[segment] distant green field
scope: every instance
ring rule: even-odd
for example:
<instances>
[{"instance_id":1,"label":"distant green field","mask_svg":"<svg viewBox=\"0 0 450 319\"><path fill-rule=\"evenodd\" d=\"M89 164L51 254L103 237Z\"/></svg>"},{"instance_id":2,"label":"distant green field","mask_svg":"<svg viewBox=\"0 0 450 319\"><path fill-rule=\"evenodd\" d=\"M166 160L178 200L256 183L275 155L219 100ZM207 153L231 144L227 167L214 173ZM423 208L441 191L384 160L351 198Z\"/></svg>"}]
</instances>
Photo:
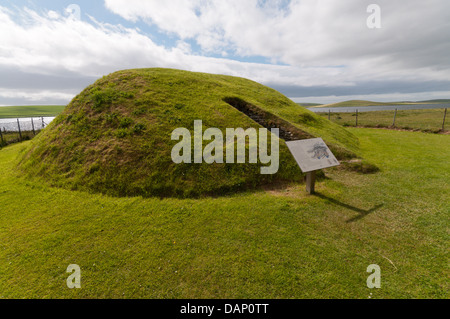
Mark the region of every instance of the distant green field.
<instances>
[{"instance_id":1,"label":"distant green field","mask_svg":"<svg viewBox=\"0 0 450 319\"><path fill-rule=\"evenodd\" d=\"M57 105L49 105L45 106L37 105L31 106L12 106L0 107L0 118L9 118L28 117L49 116L53 116L57 115L62 112L65 106Z\"/></svg>"}]
</instances>

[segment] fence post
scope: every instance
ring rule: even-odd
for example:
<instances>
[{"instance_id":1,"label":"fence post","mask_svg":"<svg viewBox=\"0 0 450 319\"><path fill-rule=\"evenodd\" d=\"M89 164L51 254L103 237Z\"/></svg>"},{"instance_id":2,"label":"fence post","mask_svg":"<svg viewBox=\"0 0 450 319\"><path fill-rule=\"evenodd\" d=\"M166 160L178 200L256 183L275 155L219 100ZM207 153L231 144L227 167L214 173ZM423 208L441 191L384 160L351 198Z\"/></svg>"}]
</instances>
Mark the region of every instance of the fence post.
<instances>
[{"instance_id":1,"label":"fence post","mask_svg":"<svg viewBox=\"0 0 450 319\"><path fill-rule=\"evenodd\" d=\"M41 117L42 125L42 129L44 129L45 128L44 121L43 117Z\"/></svg>"},{"instance_id":2,"label":"fence post","mask_svg":"<svg viewBox=\"0 0 450 319\"><path fill-rule=\"evenodd\" d=\"M331 120L331 111L329 108L328 116L328 120Z\"/></svg>"},{"instance_id":3,"label":"fence post","mask_svg":"<svg viewBox=\"0 0 450 319\"><path fill-rule=\"evenodd\" d=\"M5 142L3 138L3 135L1 129L0 130L0 137L1 141L0 145L1 147L4 143L5 145Z\"/></svg>"},{"instance_id":4,"label":"fence post","mask_svg":"<svg viewBox=\"0 0 450 319\"><path fill-rule=\"evenodd\" d=\"M393 117L393 122L392 126L395 127L396 117L397 113L397 109L395 109L394 118Z\"/></svg>"},{"instance_id":5,"label":"fence post","mask_svg":"<svg viewBox=\"0 0 450 319\"><path fill-rule=\"evenodd\" d=\"M358 111L356 108L356 125L355 125L357 128L358 124Z\"/></svg>"},{"instance_id":6,"label":"fence post","mask_svg":"<svg viewBox=\"0 0 450 319\"><path fill-rule=\"evenodd\" d=\"M442 126L442 131L444 131L445 127L445 122L446 118L447 108L445 108L443 121Z\"/></svg>"},{"instance_id":7,"label":"fence post","mask_svg":"<svg viewBox=\"0 0 450 319\"><path fill-rule=\"evenodd\" d=\"M20 126L20 122L18 118L17 121L19 133L20 141L22 141L22 135Z\"/></svg>"},{"instance_id":8,"label":"fence post","mask_svg":"<svg viewBox=\"0 0 450 319\"><path fill-rule=\"evenodd\" d=\"M32 129L34 137L36 135L35 130L33 119L32 117L31 119Z\"/></svg>"}]
</instances>

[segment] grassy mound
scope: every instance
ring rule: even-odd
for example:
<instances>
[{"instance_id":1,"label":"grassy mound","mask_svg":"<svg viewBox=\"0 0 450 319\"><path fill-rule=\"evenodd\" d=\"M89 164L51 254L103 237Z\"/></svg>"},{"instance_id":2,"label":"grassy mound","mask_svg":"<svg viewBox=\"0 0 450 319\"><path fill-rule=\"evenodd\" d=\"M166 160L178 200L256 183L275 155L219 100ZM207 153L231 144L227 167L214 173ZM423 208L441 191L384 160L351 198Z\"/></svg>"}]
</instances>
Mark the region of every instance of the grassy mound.
<instances>
[{"instance_id":1,"label":"grassy mound","mask_svg":"<svg viewBox=\"0 0 450 319\"><path fill-rule=\"evenodd\" d=\"M203 120L203 130L211 127L218 128L225 132L227 128L244 128L279 127L295 138L322 137L340 159L353 158L358 152L358 139L343 128L306 110L274 90L249 80L228 76L207 74L168 69L137 69L117 72L104 77L88 87L72 100L62 113L21 153L19 168L29 176L36 176L55 186L103 193L115 196L165 196L187 197L208 194L220 194L282 181L298 181L302 179L302 175L283 141L280 141L280 167L278 173L271 175L260 175L260 168L265 164L174 164L171 157L171 150L178 141L171 141L171 132L177 128L186 128L193 133L195 120ZM250 118L252 114L258 116L258 122Z\"/></svg>"}]
</instances>

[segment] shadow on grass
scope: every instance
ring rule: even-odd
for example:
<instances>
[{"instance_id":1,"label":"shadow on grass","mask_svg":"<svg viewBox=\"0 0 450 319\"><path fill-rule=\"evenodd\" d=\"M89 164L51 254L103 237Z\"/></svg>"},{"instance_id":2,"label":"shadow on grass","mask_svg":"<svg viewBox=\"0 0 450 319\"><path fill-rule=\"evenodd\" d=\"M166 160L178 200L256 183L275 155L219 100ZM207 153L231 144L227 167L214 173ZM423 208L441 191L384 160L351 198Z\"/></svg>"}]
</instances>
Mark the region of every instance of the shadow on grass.
<instances>
[{"instance_id":1,"label":"shadow on grass","mask_svg":"<svg viewBox=\"0 0 450 319\"><path fill-rule=\"evenodd\" d=\"M365 217L371 213L377 210L383 206L383 204L379 204L368 210L366 210L349 205L335 199L326 196L320 193L316 192L314 195L320 198L328 201L332 203L356 212L360 214L346 221L346 223L349 223L357 221Z\"/></svg>"}]
</instances>

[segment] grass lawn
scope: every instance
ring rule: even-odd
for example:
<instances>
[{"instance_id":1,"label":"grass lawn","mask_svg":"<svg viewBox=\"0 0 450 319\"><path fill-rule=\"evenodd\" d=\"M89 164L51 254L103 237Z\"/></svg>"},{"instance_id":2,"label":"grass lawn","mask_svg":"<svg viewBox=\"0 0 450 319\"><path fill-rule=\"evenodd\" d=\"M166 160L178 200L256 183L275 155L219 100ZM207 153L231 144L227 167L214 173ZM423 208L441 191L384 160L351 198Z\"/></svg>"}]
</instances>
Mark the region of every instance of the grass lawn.
<instances>
[{"instance_id":1,"label":"grass lawn","mask_svg":"<svg viewBox=\"0 0 450 319\"><path fill-rule=\"evenodd\" d=\"M281 185L268 189L225 197L194 199L118 198L53 188L17 176L15 166L18 153L28 142L0 149L0 290L0 298L365 298L372 292L372 298L448 298L448 241L450 182L450 136L371 129L349 129L360 139L363 156L382 168L378 174L365 175L333 168L326 171L327 178L317 182L317 196L305 195L304 185ZM81 268L81 289L68 290L66 269L69 264L78 264ZM381 289L368 289L366 267L377 263L381 268Z\"/></svg>"},{"instance_id":2,"label":"grass lawn","mask_svg":"<svg viewBox=\"0 0 450 319\"><path fill-rule=\"evenodd\" d=\"M444 109L424 109L422 110L398 110L396 118L395 127L406 129L416 129L431 132L437 132L441 130L444 116ZM391 127L392 125L395 111L380 111L362 112L359 109L358 116L358 126L377 127ZM330 121L346 126L355 126L356 122L355 113L331 113ZM450 125L450 114L447 114L446 121L446 125L445 129L449 131ZM328 118L328 111L325 113L316 113L319 115Z\"/></svg>"},{"instance_id":3,"label":"grass lawn","mask_svg":"<svg viewBox=\"0 0 450 319\"><path fill-rule=\"evenodd\" d=\"M0 139L0 148L8 144L20 142L20 136L18 132L3 132L1 133L2 139ZM24 131L26 132L22 132L22 140L28 140L33 139L35 135L30 131Z\"/></svg>"},{"instance_id":4,"label":"grass lawn","mask_svg":"<svg viewBox=\"0 0 450 319\"><path fill-rule=\"evenodd\" d=\"M22 118L29 117L50 116L56 116L64 110L65 106L53 105L47 106L12 106L0 107L0 118Z\"/></svg>"}]
</instances>

